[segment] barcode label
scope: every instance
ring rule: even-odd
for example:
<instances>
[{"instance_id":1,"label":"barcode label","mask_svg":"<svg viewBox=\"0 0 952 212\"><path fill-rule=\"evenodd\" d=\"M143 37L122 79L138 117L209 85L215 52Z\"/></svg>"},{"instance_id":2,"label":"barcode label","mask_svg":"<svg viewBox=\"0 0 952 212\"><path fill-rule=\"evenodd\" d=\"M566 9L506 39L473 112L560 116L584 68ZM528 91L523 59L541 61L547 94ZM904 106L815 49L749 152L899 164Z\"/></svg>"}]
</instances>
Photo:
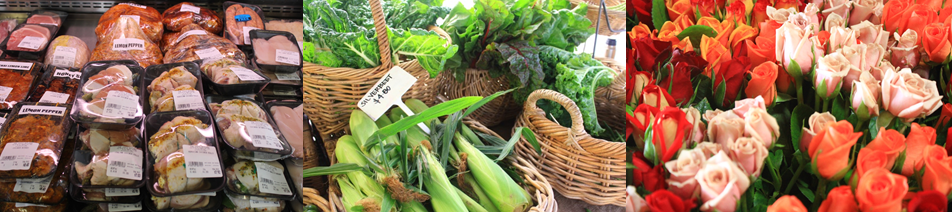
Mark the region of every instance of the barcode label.
<instances>
[{"instance_id":1,"label":"barcode label","mask_svg":"<svg viewBox=\"0 0 952 212\"><path fill-rule=\"evenodd\" d=\"M111 146L109 154L109 162L107 165L107 176L111 177L115 177L132 180L141 180L143 170L142 165L143 155L142 150L134 147L122 146Z\"/></svg>"},{"instance_id":2,"label":"barcode label","mask_svg":"<svg viewBox=\"0 0 952 212\"><path fill-rule=\"evenodd\" d=\"M145 44L144 40L140 39L132 38L120 38L118 39L114 39L113 42L113 51L118 51L139 50L145 50Z\"/></svg>"},{"instance_id":3,"label":"barcode label","mask_svg":"<svg viewBox=\"0 0 952 212\"><path fill-rule=\"evenodd\" d=\"M301 79L297 72L293 73L289 73L277 72L275 74L277 79L279 80L296 81L301 81Z\"/></svg>"},{"instance_id":4,"label":"barcode label","mask_svg":"<svg viewBox=\"0 0 952 212\"><path fill-rule=\"evenodd\" d=\"M242 81L259 81L266 80L263 78L253 71L249 69L241 67L231 67L230 70L232 70L238 78Z\"/></svg>"},{"instance_id":5,"label":"barcode label","mask_svg":"<svg viewBox=\"0 0 952 212\"><path fill-rule=\"evenodd\" d=\"M6 99L12 91L14 89L10 87L0 86L0 100L7 101L11 101Z\"/></svg>"},{"instance_id":6,"label":"barcode label","mask_svg":"<svg viewBox=\"0 0 952 212\"><path fill-rule=\"evenodd\" d=\"M279 149L283 149L282 141L277 137L276 133L273 128L270 124L266 122L254 121L247 121L243 123L246 128L247 135L252 139L251 143L256 147L262 148Z\"/></svg>"},{"instance_id":7,"label":"barcode label","mask_svg":"<svg viewBox=\"0 0 952 212\"><path fill-rule=\"evenodd\" d=\"M45 91L45 92L39 101L41 103L56 103L65 104L68 100L70 96L69 94L61 93L50 91Z\"/></svg>"},{"instance_id":8,"label":"barcode label","mask_svg":"<svg viewBox=\"0 0 952 212\"><path fill-rule=\"evenodd\" d=\"M259 191L263 193L282 195L292 195L290 188L284 175L284 171L280 163L274 162L255 162L256 172L258 176L259 187Z\"/></svg>"},{"instance_id":9,"label":"barcode label","mask_svg":"<svg viewBox=\"0 0 952 212\"><path fill-rule=\"evenodd\" d=\"M276 62L295 65L300 65L300 53L295 51L291 51L280 49L276 49L275 60Z\"/></svg>"},{"instance_id":10,"label":"barcode label","mask_svg":"<svg viewBox=\"0 0 952 212\"><path fill-rule=\"evenodd\" d=\"M217 150L212 146L188 145L183 145L183 151L186 163L186 176L189 178L214 178L223 176Z\"/></svg>"},{"instance_id":11,"label":"barcode label","mask_svg":"<svg viewBox=\"0 0 952 212\"><path fill-rule=\"evenodd\" d=\"M49 187L52 181L52 175L45 178L32 179L30 178L18 178L13 190L14 192L37 193L45 193Z\"/></svg>"},{"instance_id":12,"label":"barcode label","mask_svg":"<svg viewBox=\"0 0 952 212\"><path fill-rule=\"evenodd\" d=\"M17 46L18 47L20 48L33 49L35 50L40 48L46 41L47 40L41 37L25 36Z\"/></svg>"},{"instance_id":13,"label":"barcode label","mask_svg":"<svg viewBox=\"0 0 952 212\"><path fill-rule=\"evenodd\" d=\"M18 208L35 207L49 207L46 205L37 204L25 203L21 203L17 202L19 203L15 203L15 207Z\"/></svg>"},{"instance_id":14,"label":"barcode label","mask_svg":"<svg viewBox=\"0 0 952 212\"><path fill-rule=\"evenodd\" d=\"M260 28L244 26L242 29L242 34L244 37L244 43L241 45L250 45L251 43L250 32L251 30L260 29Z\"/></svg>"},{"instance_id":15,"label":"barcode label","mask_svg":"<svg viewBox=\"0 0 952 212\"><path fill-rule=\"evenodd\" d=\"M173 96L173 100L176 106L176 110L199 110L204 109L204 102L199 91L195 90L176 90L172 92Z\"/></svg>"},{"instance_id":16,"label":"barcode label","mask_svg":"<svg viewBox=\"0 0 952 212\"><path fill-rule=\"evenodd\" d=\"M120 15L120 17L126 17L131 18L138 24L140 21L140 16L136 15Z\"/></svg>"},{"instance_id":17,"label":"barcode label","mask_svg":"<svg viewBox=\"0 0 952 212\"><path fill-rule=\"evenodd\" d=\"M20 115L33 114L42 115L63 116L66 111L65 107L48 106L30 105L22 105L18 112Z\"/></svg>"},{"instance_id":18,"label":"barcode label","mask_svg":"<svg viewBox=\"0 0 952 212\"><path fill-rule=\"evenodd\" d=\"M70 71L66 69L56 69L54 73L54 77L69 78L76 79L80 79L80 78L82 74L83 73L79 72ZM70 48L61 46L56 49L65 48ZM72 62L70 62L68 66L72 66Z\"/></svg>"},{"instance_id":19,"label":"barcode label","mask_svg":"<svg viewBox=\"0 0 952 212\"><path fill-rule=\"evenodd\" d=\"M108 197L131 196L139 196L140 192L139 188L105 188L105 196Z\"/></svg>"},{"instance_id":20,"label":"barcode label","mask_svg":"<svg viewBox=\"0 0 952 212\"><path fill-rule=\"evenodd\" d=\"M57 67L72 67L74 66L77 50L74 48L66 46L56 46L54 50L53 56L53 60L51 64ZM58 72L61 70L57 70L57 74ZM78 78L80 76L77 76L77 80Z\"/></svg>"},{"instance_id":21,"label":"barcode label","mask_svg":"<svg viewBox=\"0 0 952 212\"><path fill-rule=\"evenodd\" d=\"M109 91L105 101L105 106L103 110L103 116L112 117L129 118L133 118L137 114L139 107L138 103L139 97L133 94L120 91Z\"/></svg>"},{"instance_id":22,"label":"barcode label","mask_svg":"<svg viewBox=\"0 0 952 212\"><path fill-rule=\"evenodd\" d=\"M141 202L139 203L127 204L113 203L109 203L108 206L108 211L112 212L129 211L141 211L142 209Z\"/></svg>"},{"instance_id":23,"label":"barcode label","mask_svg":"<svg viewBox=\"0 0 952 212\"><path fill-rule=\"evenodd\" d=\"M196 50L195 53L200 59L207 60L212 60L219 59L224 57L216 47L211 47L204 49Z\"/></svg>"},{"instance_id":24,"label":"barcode label","mask_svg":"<svg viewBox=\"0 0 952 212\"><path fill-rule=\"evenodd\" d=\"M2 152L0 152L0 170L6 171L13 170L29 170L39 144L31 142L11 142L6 144Z\"/></svg>"},{"instance_id":25,"label":"barcode label","mask_svg":"<svg viewBox=\"0 0 952 212\"><path fill-rule=\"evenodd\" d=\"M192 12L198 14L200 14L200 8L192 5L187 4L183 4L181 7L180 13L181 12Z\"/></svg>"},{"instance_id":26,"label":"barcode label","mask_svg":"<svg viewBox=\"0 0 952 212\"><path fill-rule=\"evenodd\" d=\"M202 30L191 30L184 33L177 38L175 42L176 43L180 42L183 39L188 36L193 35L205 35L207 34L206 31Z\"/></svg>"},{"instance_id":27,"label":"barcode label","mask_svg":"<svg viewBox=\"0 0 952 212\"><path fill-rule=\"evenodd\" d=\"M4 69L25 70L29 70L33 67L33 63L25 62L16 62L0 61L0 69Z\"/></svg>"},{"instance_id":28,"label":"barcode label","mask_svg":"<svg viewBox=\"0 0 952 212\"><path fill-rule=\"evenodd\" d=\"M250 204L251 208L262 209L267 208L271 208L280 207L281 205L280 201L276 199L272 198L267 198L255 196L250 196Z\"/></svg>"}]
</instances>

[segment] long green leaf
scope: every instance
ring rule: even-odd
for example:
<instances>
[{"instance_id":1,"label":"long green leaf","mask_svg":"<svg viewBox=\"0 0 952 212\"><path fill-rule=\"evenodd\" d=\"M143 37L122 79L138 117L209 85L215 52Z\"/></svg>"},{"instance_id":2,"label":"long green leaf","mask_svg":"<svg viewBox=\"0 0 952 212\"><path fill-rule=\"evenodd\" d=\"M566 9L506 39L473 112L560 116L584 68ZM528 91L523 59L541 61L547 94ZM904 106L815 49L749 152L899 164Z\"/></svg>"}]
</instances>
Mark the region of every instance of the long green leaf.
<instances>
[{"instance_id":1,"label":"long green leaf","mask_svg":"<svg viewBox=\"0 0 952 212\"><path fill-rule=\"evenodd\" d=\"M694 25L687 28L677 35L678 39L682 41L685 37L689 37L691 42L695 46L700 46L700 42L703 34L712 38L716 37L718 33L712 28L708 26L702 25ZM655 24L656 28L660 28L660 25L656 25Z\"/></svg>"},{"instance_id":2,"label":"long green leaf","mask_svg":"<svg viewBox=\"0 0 952 212\"><path fill-rule=\"evenodd\" d=\"M653 0L652 3L652 23L654 24L655 28L661 28L665 22L669 21L669 19L665 3L665 0Z\"/></svg>"},{"instance_id":3,"label":"long green leaf","mask_svg":"<svg viewBox=\"0 0 952 212\"><path fill-rule=\"evenodd\" d=\"M325 167L315 167L304 170L304 174L303 174L305 178L309 177L327 175L342 174L351 172L355 171L359 171L362 169L359 165L352 163L340 163Z\"/></svg>"},{"instance_id":4,"label":"long green leaf","mask_svg":"<svg viewBox=\"0 0 952 212\"><path fill-rule=\"evenodd\" d=\"M399 132L406 130L412 127L417 127L415 125L424 121L448 115L461 110L474 104L484 97L472 96L469 97L463 97L445 102L437 105L418 114L407 117L388 126L380 129L372 135L371 135L369 140L381 140L387 137L395 135Z\"/></svg>"}]
</instances>

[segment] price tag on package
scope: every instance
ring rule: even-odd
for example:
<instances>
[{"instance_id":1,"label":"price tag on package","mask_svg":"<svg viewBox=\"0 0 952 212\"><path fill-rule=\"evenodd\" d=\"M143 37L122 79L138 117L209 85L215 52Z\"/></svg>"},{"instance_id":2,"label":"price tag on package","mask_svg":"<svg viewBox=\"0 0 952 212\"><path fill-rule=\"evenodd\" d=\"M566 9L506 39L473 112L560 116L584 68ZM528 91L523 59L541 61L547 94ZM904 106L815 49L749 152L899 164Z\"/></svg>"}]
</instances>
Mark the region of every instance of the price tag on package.
<instances>
[{"instance_id":1,"label":"price tag on package","mask_svg":"<svg viewBox=\"0 0 952 212\"><path fill-rule=\"evenodd\" d=\"M61 93L50 91L45 91L45 92L39 101L41 103L55 103L64 104L68 101L70 96L69 94Z\"/></svg>"},{"instance_id":2,"label":"price tag on package","mask_svg":"<svg viewBox=\"0 0 952 212\"><path fill-rule=\"evenodd\" d=\"M108 197L133 196L139 196L140 192L139 188L105 188L105 196Z\"/></svg>"},{"instance_id":3,"label":"price tag on package","mask_svg":"<svg viewBox=\"0 0 952 212\"><path fill-rule=\"evenodd\" d=\"M295 51L291 51L280 49L276 49L275 60L276 62L295 65L300 65L300 55L299 53Z\"/></svg>"},{"instance_id":4,"label":"price tag on package","mask_svg":"<svg viewBox=\"0 0 952 212\"><path fill-rule=\"evenodd\" d=\"M80 72L68 71L70 70L64 69L56 69L54 73L54 77L66 78L79 79L80 79L82 73ZM70 63L70 67L72 64L73 63ZM61 46L60 48L65 48Z\"/></svg>"},{"instance_id":5,"label":"price tag on package","mask_svg":"<svg viewBox=\"0 0 952 212\"><path fill-rule=\"evenodd\" d=\"M211 47L204 49L196 50L195 53L200 59L207 60L212 60L219 59L224 57L216 47Z\"/></svg>"},{"instance_id":6,"label":"price tag on package","mask_svg":"<svg viewBox=\"0 0 952 212\"><path fill-rule=\"evenodd\" d=\"M272 198L266 198L255 196L250 196L250 204L251 208L262 209L267 208L271 208L280 207L281 205L280 201Z\"/></svg>"},{"instance_id":7,"label":"price tag on package","mask_svg":"<svg viewBox=\"0 0 952 212\"><path fill-rule=\"evenodd\" d=\"M39 144L31 142L11 142L6 144L0 156L0 170L6 171L13 170L29 170L30 167Z\"/></svg>"},{"instance_id":8,"label":"price tag on package","mask_svg":"<svg viewBox=\"0 0 952 212\"><path fill-rule=\"evenodd\" d=\"M75 61L75 57L77 53L75 48L70 47L66 46L56 46L53 55L53 60L51 64L58 67L72 67Z\"/></svg>"},{"instance_id":9,"label":"price tag on package","mask_svg":"<svg viewBox=\"0 0 952 212\"><path fill-rule=\"evenodd\" d=\"M244 37L244 41L243 45L251 45L250 31L252 30L259 29L261 29L260 28L244 26L243 28L242 26L242 34Z\"/></svg>"},{"instance_id":10,"label":"price tag on package","mask_svg":"<svg viewBox=\"0 0 952 212\"><path fill-rule=\"evenodd\" d=\"M358 103L358 107L374 120L376 120L386 112L393 106L396 105L402 109L408 115L415 115L402 101L402 97L412 86L418 79L399 66L395 66L383 77L374 85L370 91L364 95ZM429 133L429 128L421 122L417 125L422 128L424 132Z\"/></svg>"},{"instance_id":11,"label":"price tag on package","mask_svg":"<svg viewBox=\"0 0 952 212\"><path fill-rule=\"evenodd\" d=\"M253 71L249 69L241 67L234 67L230 68L241 81L259 81L266 80L263 78Z\"/></svg>"},{"instance_id":12,"label":"price tag on package","mask_svg":"<svg viewBox=\"0 0 952 212\"><path fill-rule=\"evenodd\" d=\"M132 38L121 38L117 39L113 39L113 46L112 50L115 51L142 50L145 50L145 44L144 40L140 39Z\"/></svg>"},{"instance_id":13,"label":"price tag on package","mask_svg":"<svg viewBox=\"0 0 952 212\"><path fill-rule=\"evenodd\" d=\"M17 46L18 47L20 48L33 49L35 50L40 48L46 41L47 40L41 37L25 36Z\"/></svg>"},{"instance_id":14,"label":"price tag on package","mask_svg":"<svg viewBox=\"0 0 952 212\"><path fill-rule=\"evenodd\" d=\"M258 175L259 190L263 193L275 194L280 195L292 195L291 191L284 174L282 167L277 167L270 164L266 162L254 162L256 167L256 171Z\"/></svg>"},{"instance_id":15,"label":"price tag on package","mask_svg":"<svg viewBox=\"0 0 952 212\"><path fill-rule=\"evenodd\" d=\"M222 177L222 171L216 148L212 146L190 145L183 145L183 149L186 165L186 177L191 178L211 178Z\"/></svg>"},{"instance_id":16,"label":"price tag on package","mask_svg":"<svg viewBox=\"0 0 952 212\"><path fill-rule=\"evenodd\" d=\"M143 158L143 153L139 148L124 146L111 146L109 154L109 161L107 167L107 171L106 175L110 177L115 177L132 180L141 180L143 168L142 164Z\"/></svg>"},{"instance_id":17,"label":"price tag on package","mask_svg":"<svg viewBox=\"0 0 952 212\"><path fill-rule=\"evenodd\" d=\"M131 118L135 116L138 111L138 103L139 97L133 94L120 91L109 91L105 101L105 106L103 109L103 116L114 117Z\"/></svg>"},{"instance_id":18,"label":"price tag on package","mask_svg":"<svg viewBox=\"0 0 952 212\"><path fill-rule=\"evenodd\" d=\"M142 207L141 202L139 203L128 204L112 203L108 203L108 211L112 212L131 211L142 211Z\"/></svg>"},{"instance_id":19,"label":"price tag on package","mask_svg":"<svg viewBox=\"0 0 952 212\"><path fill-rule=\"evenodd\" d=\"M275 75L278 80L287 81L301 81L301 79L297 72L292 73L276 72Z\"/></svg>"},{"instance_id":20,"label":"price tag on package","mask_svg":"<svg viewBox=\"0 0 952 212\"><path fill-rule=\"evenodd\" d=\"M180 11L181 12L190 12L198 14L200 14L200 8L189 4L182 4Z\"/></svg>"},{"instance_id":21,"label":"price tag on package","mask_svg":"<svg viewBox=\"0 0 952 212\"><path fill-rule=\"evenodd\" d=\"M184 39L186 37L192 35L206 35L207 33L206 31L202 30L191 30L186 32L181 35L176 39L175 43L177 43Z\"/></svg>"},{"instance_id":22,"label":"price tag on package","mask_svg":"<svg viewBox=\"0 0 952 212\"><path fill-rule=\"evenodd\" d=\"M204 109L203 99L201 98L201 94L196 90L176 90L172 91L173 97L173 102L174 100L176 110L189 110Z\"/></svg>"},{"instance_id":23,"label":"price tag on package","mask_svg":"<svg viewBox=\"0 0 952 212\"><path fill-rule=\"evenodd\" d=\"M37 193L45 193L49 187L49 186L52 181L52 175L45 178L32 179L30 178L18 178L16 183L13 189L14 192Z\"/></svg>"},{"instance_id":24,"label":"price tag on package","mask_svg":"<svg viewBox=\"0 0 952 212\"><path fill-rule=\"evenodd\" d=\"M278 149L283 149L283 147L280 140L275 133L274 129L270 124L266 122L254 121L246 121L242 123L245 125L247 134L250 139L255 147L263 148Z\"/></svg>"},{"instance_id":25,"label":"price tag on package","mask_svg":"<svg viewBox=\"0 0 952 212\"><path fill-rule=\"evenodd\" d=\"M120 15L120 17L126 17L134 19L137 24L140 22L140 16L136 15Z\"/></svg>"},{"instance_id":26,"label":"price tag on package","mask_svg":"<svg viewBox=\"0 0 952 212\"><path fill-rule=\"evenodd\" d=\"M14 89L10 87L0 86L0 100L5 101L6 101L6 99L12 91Z\"/></svg>"},{"instance_id":27,"label":"price tag on package","mask_svg":"<svg viewBox=\"0 0 952 212\"><path fill-rule=\"evenodd\" d=\"M44 207L42 208L48 207L47 205L37 204L25 203L21 203L17 202L16 204L15 202L15 207L18 208L36 207Z\"/></svg>"}]
</instances>

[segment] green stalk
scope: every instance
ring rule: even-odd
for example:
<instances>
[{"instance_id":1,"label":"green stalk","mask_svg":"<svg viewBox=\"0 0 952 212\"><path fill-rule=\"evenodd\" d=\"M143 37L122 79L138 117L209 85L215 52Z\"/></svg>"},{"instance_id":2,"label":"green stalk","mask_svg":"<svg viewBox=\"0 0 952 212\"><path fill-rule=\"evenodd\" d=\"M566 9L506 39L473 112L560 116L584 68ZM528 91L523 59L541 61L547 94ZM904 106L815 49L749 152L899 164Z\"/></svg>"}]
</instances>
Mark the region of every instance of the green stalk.
<instances>
[{"instance_id":1,"label":"green stalk","mask_svg":"<svg viewBox=\"0 0 952 212\"><path fill-rule=\"evenodd\" d=\"M366 197L358 190L354 186L347 178L338 178L338 184L341 190L342 196L342 201L344 205L346 211L351 212L357 212L359 211L353 210L353 206L355 206L356 202Z\"/></svg>"},{"instance_id":2,"label":"green stalk","mask_svg":"<svg viewBox=\"0 0 952 212\"><path fill-rule=\"evenodd\" d=\"M487 211L492 212L499 212L495 207L492 202L483 190L481 186L477 183L471 173L467 173L465 176L464 181L472 188L473 192L476 196L478 201Z\"/></svg>"},{"instance_id":3,"label":"green stalk","mask_svg":"<svg viewBox=\"0 0 952 212\"><path fill-rule=\"evenodd\" d=\"M430 201L433 207L436 212L455 212L466 211L467 209L463 201L456 192L456 188L451 184L446 175L445 171L437 159L427 150L423 150L422 153L426 161L427 166L425 170L424 170L428 176L424 177L423 183L431 198Z\"/></svg>"},{"instance_id":4,"label":"green stalk","mask_svg":"<svg viewBox=\"0 0 952 212\"><path fill-rule=\"evenodd\" d=\"M464 136L472 142L477 145L485 145L482 141L475 133L473 130L464 124L460 124L461 128L462 128L461 133Z\"/></svg>"},{"instance_id":5,"label":"green stalk","mask_svg":"<svg viewBox=\"0 0 952 212\"><path fill-rule=\"evenodd\" d=\"M428 211L422 203L413 201L411 202L403 203L399 203L401 206L399 211L412 212L428 212Z\"/></svg>"},{"instance_id":6,"label":"green stalk","mask_svg":"<svg viewBox=\"0 0 952 212\"><path fill-rule=\"evenodd\" d=\"M360 150L367 144L368 140L371 135L379 130L379 128L373 120L365 113L360 110L354 110L351 115L349 124L350 124L351 133L353 136L357 146ZM370 150L369 155L376 155L380 151L377 149L373 150Z\"/></svg>"},{"instance_id":7,"label":"green stalk","mask_svg":"<svg viewBox=\"0 0 952 212\"><path fill-rule=\"evenodd\" d=\"M454 187L457 193L461 198L466 206L467 209L471 212L488 212L488 210L484 208L477 202L464 193L463 191L458 188Z\"/></svg>"},{"instance_id":8,"label":"green stalk","mask_svg":"<svg viewBox=\"0 0 952 212\"><path fill-rule=\"evenodd\" d=\"M364 158L359 149L356 145L354 139L350 136L345 135L338 140L335 152L337 158L340 163L352 163L364 167L368 164L368 161ZM383 194L385 191L382 185L381 185L375 180L361 171L349 172L344 175L362 192L368 196L382 198Z\"/></svg>"},{"instance_id":9,"label":"green stalk","mask_svg":"<svg viewBox=\"0 0 952 212\"><path fill-rule=\"evenodd\" d=\"M523 189L497 164L477 149L458 133L456 135L456 145L460 152L464 152L468 154L467 161L468 167L478 183L483 186L483 188L498 210L503 212L520 211L524 211L531 206L531 201L528 197L528 193Z\"/></svg>"}]
</instances>

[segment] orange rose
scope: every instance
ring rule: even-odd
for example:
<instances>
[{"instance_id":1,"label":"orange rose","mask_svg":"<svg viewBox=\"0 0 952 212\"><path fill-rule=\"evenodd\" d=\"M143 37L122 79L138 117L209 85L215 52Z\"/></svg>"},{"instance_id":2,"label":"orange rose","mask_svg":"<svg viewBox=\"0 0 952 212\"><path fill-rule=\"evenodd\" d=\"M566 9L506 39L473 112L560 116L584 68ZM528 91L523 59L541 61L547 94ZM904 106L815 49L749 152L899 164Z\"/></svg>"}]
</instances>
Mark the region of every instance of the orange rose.
<instances>
[{"instance_id":1,"label":"orange rose","mask_svg":"<svg viewBox=\"0 0 952 212\"><path fill-rule=\"evenodd\" d=\"M931 127L921 127L916 123L911 123L912 127L910 132L906 139L906 156L901 173L906 176L913 176L915 170L921 169L922 165L923 150L928 146L935 144L935 140L937 135L935 129Z\"/></svg>"},{"instance_id":2,"label":"orange rose","mask_svg":"<svg viewBox=\"0 0 952 212\"><path fill-rule=\"evenodd\" d=\"M719 21L715 18L711 17L704 17L698 20L697 25L701 25L708 26L714 29L717 33L715 40L719 41L723 44L731 44L729 39L731 34L735 28L733 20L729 20Z\"/></svg>"},{"instance_id":3,"label":"orange rose","mask_svg":"<svg viewBox=\"0 0 952 212\"><path fill-rule=\"evenodd\" d=\"M629 31L629 36L632 38L650 38L651 36L651 31L648 27L648 26L643 23L640 24L635 26L634 26L630 32Z\"/></svg>"},{"instance_id":4,"label":"orange rose","mask_svg":"<svg viewBox=\"0 0 952 212\"><path fill-rule=\"evenodd\" d=\"M770 40L772 44L776 39L776 30L780 28L782 25L782 23L772 20L767 20L763 22L759 23L760 33L758 37L763 37Z\"/></svg>"},{"instance_id":5,"label":"orange rose","mask_svg":"<svg viewBox=\"0 0 952 212\"><path fill-rule=\"evenodd\" d=\"M735 1L725 8L727 11L727 16L722 20L726 20L735 21L743 25L747 23L747 7L743 1L739 0Z\"/></svg>"},{"instance_id":6,"label":"orange rose","mask_svg":"<svg viewBox=\"0 0 952 212\"><path fill-rule=\"evenodd\" d=\"M850 150L855 144L858 138L862 136L862 132L853 133L853 127L851 123L845 120L842 120L828 125L826 129L821 129L813 139L810 144L809 150L809 155L816 167L819 174L826 179L835 180L840 179L845 172L850 166L849 162Z\"/></svg>"},{"instance_id":7,"label":"orange rose","mask_svg":"<svg viewBox=\"0 0 952 212\"><path fill-rule=\"evenodd\" d=\"M882 13L881 23L883 23L885 31L890 32L895 32L897 31L901 34L905 32L906 26L907 21L903 20L903 13L911 4L910 0L892 0L885 4Z\"/></svg>"},{"instance_id":8,"label":"orange rose","mask_svg":"<svg viewBox=\"0 0 952 212\"><path fill-rule=\"evenodd\" d=\"M731 50L736 53L740 51L740 47L746 41L752 40L758 35L758 31L754 28L744 24L740 24L732 33L729 38L731 45Z\"/></svg>"},{"instance_id":9,"label":"orange rose","mask_svg":"<svg viewBox=\"0 0 952 212\"><path fill-rule=\"evenodd\" d=\"M947 196L952 188L952 178L948 178L952 175L952 158L947 157L946 151L943 146L935 145L930 145L925 148L923 154L924 170L922 178L922 186L924 190L936 190Z\"/></svg>"},{"instance_id":10,"label":"orange rose","mask_svg":"<svg viewBox=\"0 0 952 212\"><path fill-rule=\"evenodd\" d=\"M900 19L900 21L904 20L908 21L906 28L904 29L900 29L900 34L905 31L905 29L910 29L914 30L917 32L922 32L927 24L933 23L938 20L938 15L936 11L931 9L927 6L919 4L916 4L911 6L904 12L903 17L905 19Z\"/></svg>"},{"instance_id":11,"label":"orange rose","mask_svg":"<svg viewBox=\"0 0 952 212\"><path fill-rule=\"evenodd\" d=\"M952 25L952 15L952 7L947 7L939 11L938 19L937 21L941 22L947 25Z\"/></svg>"},{"instance_id":12,"label":"orange rose","mask_svg":"<svg viewBox=\"0 0 952 212\"><path fill-rule=\"evenodd\" d=\"M889 161L888 157L881 151L873 149L868 148L864 148L860 150L860 151L858 156L856 160L857 164L856 169L850 182L854 184L858 181L860 176L861 176L870 170L878 168L882 168L891 169L891 166L887 166Z\"/></svg>"},{"instance_id":13,"label":"orange rose","mask_svg":"<svg viewBox=\"0 0 952 212\"><path fill-rule=\"evenodd\" d=\"M794 79L785 71L780 71L778 74L777 83L776 81L776 86L779 92L786 93L787 93L790 87L790 85L794 83Z\"/></svg>"},{"instance_id":14,"label":"orange rose","mask_svg":"<svg viewBox=\"0 0 952 212\"><path fill-rule=\"evenodd\" d=\"M745 90L745 94L750 97L762 96L767 106L770 106L774 101L777 95L777 91L775 87L775 80L776 82L779 67L773 62L766 62L753 69L751 73L751 78Z\"/></svg>"},{"instance_id":15,"label":"orange rose","mask_svg":"<svg viewBox=\"0 0 952 212\"><path fill-rule=\"evenodd\" d=\"M681 33L684 29L678 26L670 21L666 21L663 25L658 32L657 36L657 40L671 42L672 44L676 44L680 42L680 39L676 36Z\"/></svg>"},{"instance_id":16,"label":"orange rose","mask_svg":"<svg viewBox=\"0 0 952 212\"><path fill-rule=\"evenodd\" d=\"M682 16L679 18L675 19L671 19L676 25L682 29L686 29L688 27L695 25L694 18L691 17L686 15L687 16Z\"/></svg>"},{"instance_id":17,"label":"orange rose","mask_svg":"<svg viewBox=\"0 0 952 212\"><path fill-rule=\"evenodd\" d=\"M923 50L928 54L930 61L938 63L943 63L948 57L952 48L952 43L948 40L949 26L942 23L932 23L925 26L923 36L921 37Z\"/></svg>"},{"instance_id":18,"label":"orange rose","mask_svg":"<svg viewBox=\"0 0 952 212\"><path fill-rule=\"evenodd\" d=\"M881 127L877 135L864 149L869 149L881 152L885 155L887 159L887 164L883 167L889 168L893 167L894 164L898 157L906 148L905 143L905 138L902 134L895 130L891 129L886 130L885 128Z\"/></svg>"},{"instance_id":19,"label":"orange rose","mask_svg":"<svg viewBox=\"0 0 952 212\"><path fill-rule=\"evenodd\" d=\"M758 36L756 39L756 44L750 39L744 41L748 52L748 56L751 62L751 65L755 67L766 62L770 61L774 61L776 57L774 49L775 45L772 38L769 39L763 36Z\"/></svg>"},{"instance_id":20,"label":"orange rose","mask_svg":"<svg viewBox=\"0 0 952 212\"><path fill-rule=\"evenodd\" d=\"M700 47L702 53L702 57L710 64L703 74L710 76L711 74L711 70L719 70L719 64L730 61L731 57L729 50L719 42L713 38L702 36Z\"/></svg>"},{"instance_id":21,"label":"orange rose","mask_svg":"<svg viewBox=\"0 0 952 212\"><path fill-rule=\"evenodd\" d=\"M802 203L796 196L790 195L786 195L779 198L771 205L767 208L767 212L806 212L808 211Z\"/></svg>"},{"instance_id":22,"label":"orange rose","mask_svg":"<svg viewBox=\"0 0 952 212\"><path fill-rule=\"evenodd\" d=\"M753 6L752 11L752 13L751 17L752 19L751 23L752 23L754 27L759 28L761 25L756 23L761 23L768 19L768 17L766 13L766 8L771 4L767 1L759 1Z\"/></svg>"},{"instance_id":23,"label":"orange rose","mask_svg":"<svg viewBox=\"0 0 952 212\"><path fill-rule=\"evenodd\" d=\"M867 171L860 179L856 189L855 195L861 211L901 211L903 198L908 191L908 185L907 178L901 175L890 173L886 168L878 168Z\"/></svg>"},{"instance_id":24,"label":"orange rose","mask_svg":"<svg viewBox=\"0 0 952 212\"><path fill-rule=\"evenodd\" d=\"M830 191L826 199L822 203L817 212L853 212L858 211L858 207L852 191L850 186L845 185L834 188Z\"/></svg>"},{"instance_id":25,"label":"orange rose","mask_svg":"<svg viewBox=\"0 0 952 212\"><path fill-rule=\"evenodd\" d=\"M693 7L690 0L670 0L665 2L665 5L668 10L668 13L670 20L676 20L683 15L686 16L693 16Z\"/></svg>"}]
</instances>

